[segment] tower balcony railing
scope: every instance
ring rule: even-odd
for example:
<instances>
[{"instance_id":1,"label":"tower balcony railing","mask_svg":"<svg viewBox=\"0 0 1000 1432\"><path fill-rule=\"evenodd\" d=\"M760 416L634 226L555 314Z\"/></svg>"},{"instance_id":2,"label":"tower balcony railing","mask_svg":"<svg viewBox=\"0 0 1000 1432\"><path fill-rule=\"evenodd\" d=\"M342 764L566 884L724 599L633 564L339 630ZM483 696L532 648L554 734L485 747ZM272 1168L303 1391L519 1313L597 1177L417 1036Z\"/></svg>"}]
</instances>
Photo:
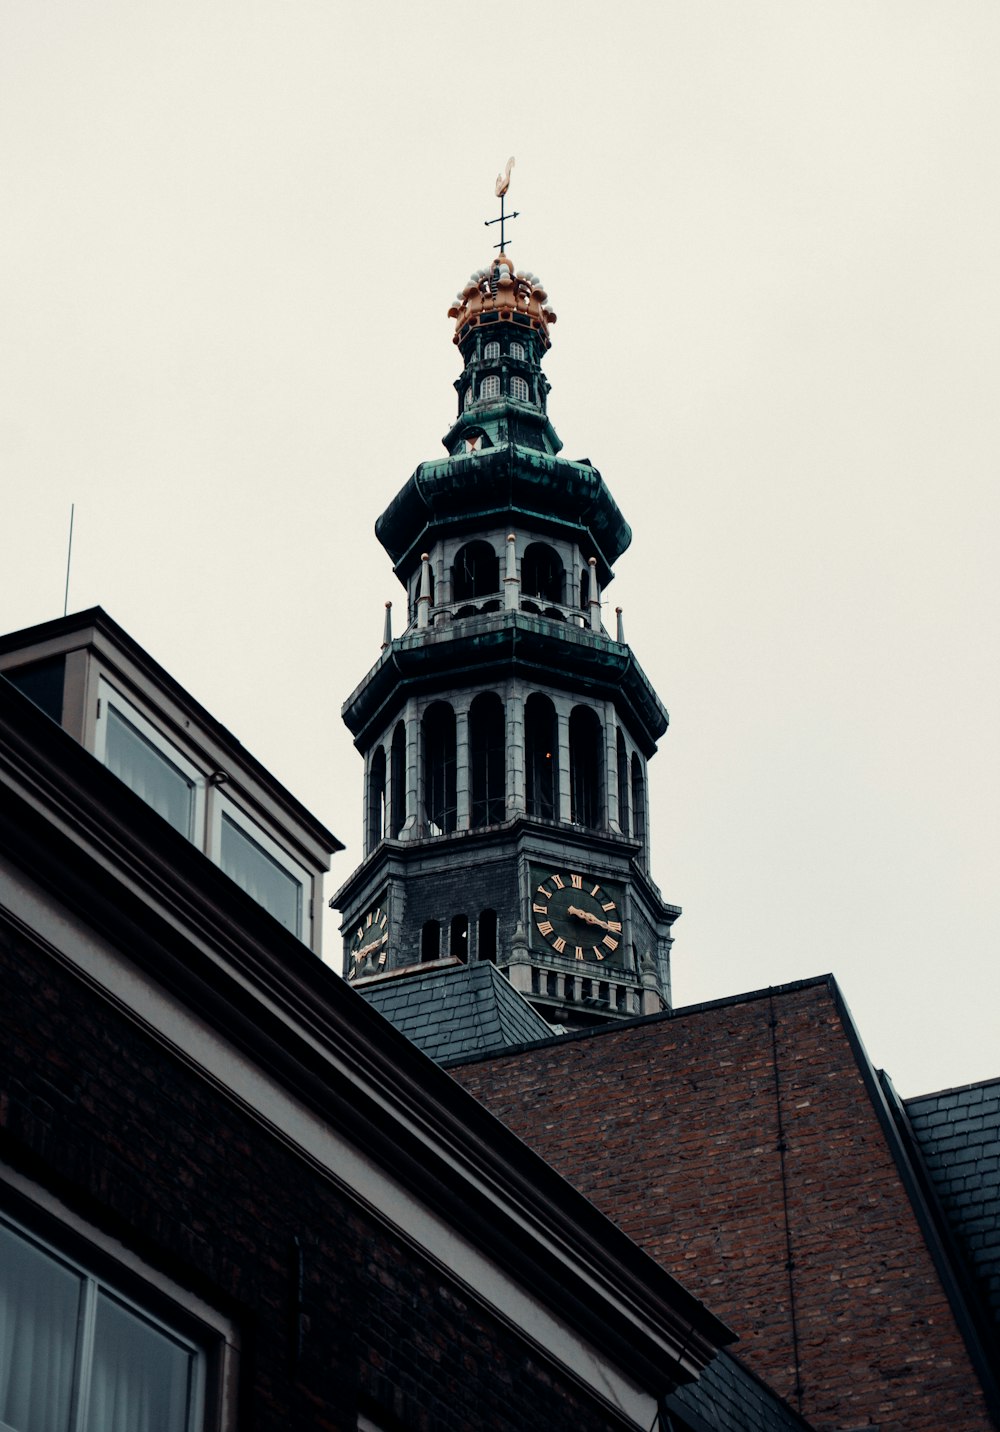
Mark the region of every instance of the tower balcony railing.
<instances>
[{"instance_id":1,"label":"tower balcony railing","mask_svg":"<svg viewBox=\"0 0 1000 1432\"><path fill-rule=\"evenodd\" d=\"M502 595L495 593L472 598L467 598L433 606L430 613L430 627L439 626L476 617L503 613L505 609ZM517 609L527 614L582 630L589 630L589 615L578 606L554 602L539 596L522 596ZM417 624L414 618L407 627L407 636L417 630ZM610 638L609 634L602 624L600 635Z\"/></svg>"},{"instance_id":2,"label":"tower balcony railing","mask_svg":"<svg viewBox=\"0 0 1000 1432\"><path fill-rule=\"evenodd\" d=\"M547 958L539 964L531 955L530 997L533 1001L550 1002L554 1006L571 1006L583 1012L631 1017L641 1013L641 984L635 973L616 967L596 973L592 970L583 975L578 964L566 969Z\"/></svg>"}]
</instances>

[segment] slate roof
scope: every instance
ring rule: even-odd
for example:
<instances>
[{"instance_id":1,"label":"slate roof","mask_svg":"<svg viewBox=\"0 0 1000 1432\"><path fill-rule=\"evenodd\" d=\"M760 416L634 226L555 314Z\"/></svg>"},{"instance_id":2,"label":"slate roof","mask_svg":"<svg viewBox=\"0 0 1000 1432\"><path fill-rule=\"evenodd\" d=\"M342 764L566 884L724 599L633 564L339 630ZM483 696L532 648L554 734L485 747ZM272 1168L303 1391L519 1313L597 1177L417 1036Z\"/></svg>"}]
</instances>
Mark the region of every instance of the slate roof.
<instances>
[{"instance_id":1,"label":"slate roof","mask_svg":"<svg viewBox=\"0 0 1000 1432\"><path fill-rule=\"evenodd\" d=\"M965 1256L996 1333L1000 1334L1000 1078L905 1100L906 1111L929 1176L955 1239Z\"/></svg>"},{"instance_id":2,"label":"slate roof","mask_svg":"<svg viewBox=\"0 0 1000 1432\"><path fill-rule=\"evenodd\" d=\"M696 1382L681 1387L667 1398L667 1406L694 1432L803 1432L813 1426L797 1414L768 1387L729 1354L722 1352L713 1359Z\"/></svg>"},{"instance_id":3,"label":"slate roof","mask_svg":"<svg viewBox=\"0 0 1000 1432\"><path fill-rule=\"evenodd\" d=\"M553 1031L492 963L483 961L470 965L455 965L423 969L419 967L403 976L355 986L364 998L424 1052L443 1065L501 1049L550 1037Z\"/></svg>"}]
</instances>

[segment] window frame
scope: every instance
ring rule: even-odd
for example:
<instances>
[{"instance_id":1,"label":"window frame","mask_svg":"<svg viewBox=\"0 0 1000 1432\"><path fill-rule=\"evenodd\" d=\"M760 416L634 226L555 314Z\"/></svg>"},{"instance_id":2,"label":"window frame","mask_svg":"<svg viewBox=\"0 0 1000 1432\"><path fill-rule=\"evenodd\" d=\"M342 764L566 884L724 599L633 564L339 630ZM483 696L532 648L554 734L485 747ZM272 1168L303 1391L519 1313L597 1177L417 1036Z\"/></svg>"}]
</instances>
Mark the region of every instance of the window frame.
<instances>
[{"instance_id":1,"label":"window frame","mask_svg":"<svg viewBox=\"0 0 1000 1432\"><path fill-rule=\"evenodd\" d=\"M193 802L189 832L178 831L199 848L204 848L205 817L207 780L206 772L181 750L179 746L145 715L105 675L98 678L98 702L94 736L94 755L108 771L107 747L110 712L113 708L170 764L192 783ZM133 791L139 798L145 800L138 791ZM123 784L132 789L125 780Z\"/></svg>"},{"instance_id":2,"label":"window frame","mask_svg":"<svg viewBox=\"0 0 1000 1432\"><path fill-rule=\"evenodd\" d=\"M298 930L288 931L311 948L312 893L312 874L252 816L246 811L228 794L218 790L214 796L209 821L207 854L223 873L237 885L235 878L226 870L222 860L222 833L224 816L228 816L236 827L299 884L301 893ZM266 906L255 900L265 911Z\"/></svg>"},{"instance_id":3,"label":"window frame","mask_svg":"<svg viewBox=\"0 0 1000 1432\"><path fill-rule=\"evenodd\" d=\"M513 400L526 403L530 402L530 388L526 379L519 375L515 375L510 378L510 395Z\"/></svg>"},{"instance_id":4,"label":"window frame","mask_svg":"<svg viewBox=\"0 0 1000 1432\"><path fill-rule=\"evenodd\" d=\"M137 1260L131 1251L85 1223L11 1170L3 1169L5 1180L12 1177L12 1184L2 1190L15 1196L0 1201L0 1225L51 1262L81 1279L80 1308L74 1331L72 1382L70 1396L70 1432L77 1432L87 1420L89 1385L93 1369L95 1323L100 1294L191 1354L190 1372L186 1403L186 1432L225 1432L235 1426L235 1408L230 1395L239 1343L232 1323L172 1280Z\"/></svg>"}]
</instances>

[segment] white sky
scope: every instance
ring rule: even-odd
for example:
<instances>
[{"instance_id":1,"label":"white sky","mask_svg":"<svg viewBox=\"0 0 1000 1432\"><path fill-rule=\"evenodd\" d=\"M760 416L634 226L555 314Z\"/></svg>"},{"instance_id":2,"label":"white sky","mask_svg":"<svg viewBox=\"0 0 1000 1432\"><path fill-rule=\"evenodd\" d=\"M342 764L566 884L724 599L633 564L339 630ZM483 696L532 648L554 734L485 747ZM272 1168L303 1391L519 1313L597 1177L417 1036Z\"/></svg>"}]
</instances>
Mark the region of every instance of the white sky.
<instances>
[{"instance_id":1,"label":"white sky","mask_svg":"<svg viewBox=\"0 0 1000 1432\"><path fill-rule=\"evenodd\" d=\"M564 455L596 463L636 533L607 598L673 717L651 778L653 869L667 899L685 906L673 955L678 1005L833 970L873 1055L906 1095L1000 1073L998 1047L998 387L1000 383L1000 6L968 0L780 0L458 3L352 5L318 0L5 0L0 7L0 446L0 629L61 615L69 504L77 504L70 610L101 604L349 844L335 863L331 892L359 859L361 764L339 719L340 703L378 655L385 599L404 605L372 523L420 460L442 455L459 363L445 309L490 251L494 175L514 152L512 257L544 278L559 318L546 366Z\"/></svg>"}]
</instances>

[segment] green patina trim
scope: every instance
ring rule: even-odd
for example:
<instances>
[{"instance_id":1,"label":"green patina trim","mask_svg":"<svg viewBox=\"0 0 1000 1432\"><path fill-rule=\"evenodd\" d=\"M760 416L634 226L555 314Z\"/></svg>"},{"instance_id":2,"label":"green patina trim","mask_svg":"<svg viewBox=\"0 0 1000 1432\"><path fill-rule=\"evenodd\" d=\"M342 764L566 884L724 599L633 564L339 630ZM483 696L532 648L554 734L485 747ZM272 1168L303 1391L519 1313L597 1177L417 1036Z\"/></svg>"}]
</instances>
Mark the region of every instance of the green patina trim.
<instances>
[{"instance_id":1,"label":"green patina trim","mask_svg":"<svg viewBox=\"0 0 1000 1432\"><path fill-rule=\"evenodd\" d=\"M398 637L344 704L341 715L362 750L411 695L444 693L471 685L486 689L513 677L528 679L540 689L564 689L582 698L611 699L623 709L648 758L669 724L669 715L630 649L605 637L517 610L468 619Z\"/></svg>"},{"instance_id":2,"label":"green patina trim","mask_svg":"<svg viewBox=\"0 0 1000 1432\"><path fill-rule=\"evenodd\" d=\"M588 535L602 569L598 574L603 586L611 579L611 568L631 542L632 533L596 467L506 443L476 454L430 461L420 465L376 522L376 534L403 579L414 567L429 532L456 526L468 528L500 512Z\"/></svg>"}]
</instances>

